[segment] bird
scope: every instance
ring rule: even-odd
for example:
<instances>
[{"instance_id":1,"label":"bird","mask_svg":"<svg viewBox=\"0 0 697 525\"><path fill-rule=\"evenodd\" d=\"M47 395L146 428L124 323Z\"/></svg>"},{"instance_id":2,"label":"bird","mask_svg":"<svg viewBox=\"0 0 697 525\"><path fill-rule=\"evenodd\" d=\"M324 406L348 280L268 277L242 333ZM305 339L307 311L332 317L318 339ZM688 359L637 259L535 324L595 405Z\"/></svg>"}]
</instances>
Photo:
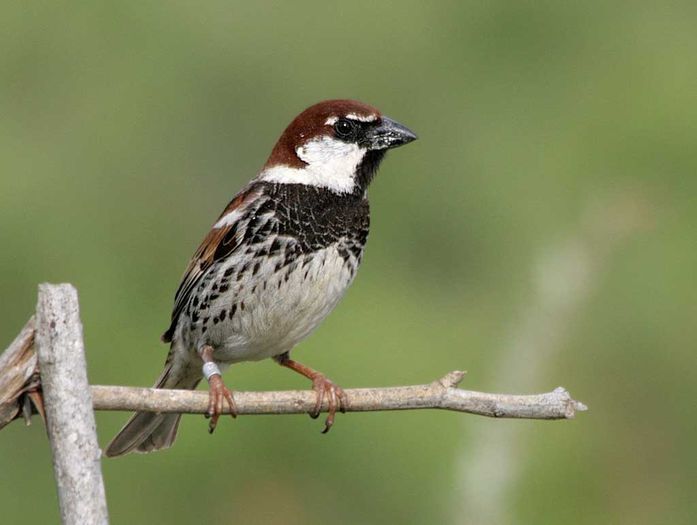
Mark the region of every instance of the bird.
<instances>
[{"instance_id":1,"label":"bird","mask_svg":"<svg viewBox=\"0 0 697 525\"><path fill-rule=\"evenodd\" d=\"M336 412L346 410L346 396L341 388L321 373L290 358L290 351L313 331L335 307L351 283L361 262L369 231L370 216L367 190L388 150L413 142L418 137L410 129L382 114L376 107L352 99L326 100L304 109L284 130L260 171L226 206L194 254L176 291L170 325L160 339L171 346L155 389L194 389L205 378L210 386L207 413L210 433L214 430L226 403L233 417L237 414L233 392L223 383L222 372L232 364L269 358L311 380L317 399L310 416L316 419L326 399L328 415L322 432L326 433L333 426ZM104 451L109 458L133 452L145 453L170 447L175 439L182 414L139 412L133 415Z\"/></svg>"}]
</instances>

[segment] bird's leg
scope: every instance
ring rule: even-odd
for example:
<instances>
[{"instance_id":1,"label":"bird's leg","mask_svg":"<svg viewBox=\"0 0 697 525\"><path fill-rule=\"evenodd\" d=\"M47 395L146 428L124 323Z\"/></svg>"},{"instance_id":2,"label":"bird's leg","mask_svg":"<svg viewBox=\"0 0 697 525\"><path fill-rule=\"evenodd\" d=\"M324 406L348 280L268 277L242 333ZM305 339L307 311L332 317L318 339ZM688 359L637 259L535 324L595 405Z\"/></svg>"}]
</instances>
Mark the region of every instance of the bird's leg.
<instances>
[{"instance_id":1,"label":"bird's leg","mask_svg":"<svg viewBox=\"0 0 697 525\"><path fill-rule=\"evenodd\" d=\"M323 374L294 360L290 359L288 351L278 356L274 357L274 360L283 366L295 371L312 380L313 388L317 395L317 400L314 408L309 414L313 419L318 417L322 407L325 396L327 397L328 407L328 416L325 423L325 427L322 433L327 433L333 425L337 409L344 414L347 406L347 400L344 391L330 380Z\"/></svg>"},{"instance_id":2,"label":"bird's leg","mask_svg":"<svg viewBox=\"0 0 697 525\"><path fill-rule=\"evenodd\" d=\"M203 361L203 372L209 384L209 402L206 417L210 418L209 427L209 433L213 433L216 427L219 418L223 410L223 404L226 400L230 408L230 414L234 419L237 415L235 402L231 391L225 386L219 369L213 358L214 349L209 345L204 345L199 351L200 356Z\"/></svg>"}]
</instances>

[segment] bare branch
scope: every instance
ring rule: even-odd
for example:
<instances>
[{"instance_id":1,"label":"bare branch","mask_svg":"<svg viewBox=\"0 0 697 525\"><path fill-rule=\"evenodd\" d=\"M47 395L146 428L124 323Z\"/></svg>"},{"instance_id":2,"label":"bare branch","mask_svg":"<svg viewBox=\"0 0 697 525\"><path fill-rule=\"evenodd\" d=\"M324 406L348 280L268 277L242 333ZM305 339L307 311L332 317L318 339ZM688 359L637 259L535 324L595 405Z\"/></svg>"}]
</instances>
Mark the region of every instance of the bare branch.
<instances>
[{"instance_id":1,"label":"bare branch","mask_svg":"<svg viewBox=\"0 0 697 525\"><path fill-rule=\"evenodd\" d=\"M433 383L421 385L379 388L345 389L348 400L347 412L356 412L419 409L440 409L456 411L491 417L537 419L572 419L577 411L586 411L585 405L572 399L567 391L560 387L549 393L530 395L513 395L476 392L457 388L464 376L464 372L454 371ZM199 392L116 386L91 386L95 410L173 412L204 414L207 409L208 398L206 392ZM268 414L299 414L306 413L315 406L315 393L307 391L258 392L235 392L238 413L251 415ZM7 351L0 358L0 362L9 362L6 355L19 346L18 340L24 342L27 354L33 357L33 319L26 327ZM26 360L22 367L22 377L34 370L33 360ZM15 415L20 408L15 396L9 405ZM0 378L9 371L0 366Z\"/></svg>"},{"instance_id":2,"label":"bare branch","mask_svg":"<svg viewBox=\"0 0 697 525\"><path fill-rule=\"evenodd\" d=\"M20 411L24 411L28 422L31 412L31 408L26 394L36 388L39 384L37 359L34 349L35 320L33 315L19 334L4 353L0 354L0 429L16 417L20 417Z\"/></svg>"},{"instance_id":3,"label":"bare branch","mask_svg":"<svg viewBox=\"0 0 697 525\"><path fill-rule=\"evenodd\" d=\"M95 421L87 375L81 324L76 289L68 284L59 285L41 284L39 288L37 312L36 351L38 356L46 413L47 429L53 456L54 475L56 479L62 523L66 525L100 525L108 523L106 501L100 463L100 450L98 446Z\"/></svg>"},{"instance_id":4,"label":"bare branch","mask_svg":"<svg viewBox=\"0 0 697 525\"><path fill-rule=\"evenodd\" d=\"M347 412L357 412L420 409L442 409L500 418L553 419L572 419L576 412L586 410L585 405L572 399L567 391L560 387L549 393L533 395L517 395L482 393L457 388L465 373L460 371L455 371L432 383L423 385L377 388L344 389L347 399ZM208 397L207 392L114 386L91 386L95 410L122 410L203 414L207 411ZM284 414L300 414L310 412L316 401L315 392L303 391L234 392L238 415ZM327 411L326 403L321 410Z\"/></svg>"}]
</instances>

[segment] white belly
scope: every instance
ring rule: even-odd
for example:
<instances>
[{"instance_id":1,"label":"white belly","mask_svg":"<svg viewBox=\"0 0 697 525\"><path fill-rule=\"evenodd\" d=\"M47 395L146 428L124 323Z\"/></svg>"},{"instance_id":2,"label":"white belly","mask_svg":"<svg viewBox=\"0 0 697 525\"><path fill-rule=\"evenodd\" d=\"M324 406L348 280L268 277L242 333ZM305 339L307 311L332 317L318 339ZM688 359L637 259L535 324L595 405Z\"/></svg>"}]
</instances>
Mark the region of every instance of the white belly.
<instances>
[{"instance_id":1,"label":"white belly","mask_svg":"<svg viewBox=\"0 0 697 525\"><path fill-rule=\"evenodd\" d=\"M302 256L290 265L275 272L279 259L271 258L261 267L256 276L247 278L235 284L233 298L238 307L231 319L227 316L209 330L207 337L216 349L214 358L224 363L263 359L286 352L311 333L333 309L344 294L353 277L352 269L339 254L336 248L330 247L313 254ZM216 307L210 313L215 316L223 309L230 313L230 300Z\"/></svg>"}]
</instances>

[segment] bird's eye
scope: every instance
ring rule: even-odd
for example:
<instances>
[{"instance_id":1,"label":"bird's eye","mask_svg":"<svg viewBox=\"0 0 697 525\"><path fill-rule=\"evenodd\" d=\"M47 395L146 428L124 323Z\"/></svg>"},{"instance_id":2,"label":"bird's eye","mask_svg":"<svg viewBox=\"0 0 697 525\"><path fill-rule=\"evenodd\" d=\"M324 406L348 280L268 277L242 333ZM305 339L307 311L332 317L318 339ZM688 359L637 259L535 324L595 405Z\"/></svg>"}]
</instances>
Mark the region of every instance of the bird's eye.
<instances>
[{"instance_id":1,"label":"bird's eye","mask_svg":"<svg viewBox=\"0 0 697 525\"><path fill-rule=\"evenodd\" d=\"M340 118L334 125L334 129L337 136L341 138L350 138L354 133L355 128L355 124L351 121L344 118Z\"/></svg>"}]
</instances>

